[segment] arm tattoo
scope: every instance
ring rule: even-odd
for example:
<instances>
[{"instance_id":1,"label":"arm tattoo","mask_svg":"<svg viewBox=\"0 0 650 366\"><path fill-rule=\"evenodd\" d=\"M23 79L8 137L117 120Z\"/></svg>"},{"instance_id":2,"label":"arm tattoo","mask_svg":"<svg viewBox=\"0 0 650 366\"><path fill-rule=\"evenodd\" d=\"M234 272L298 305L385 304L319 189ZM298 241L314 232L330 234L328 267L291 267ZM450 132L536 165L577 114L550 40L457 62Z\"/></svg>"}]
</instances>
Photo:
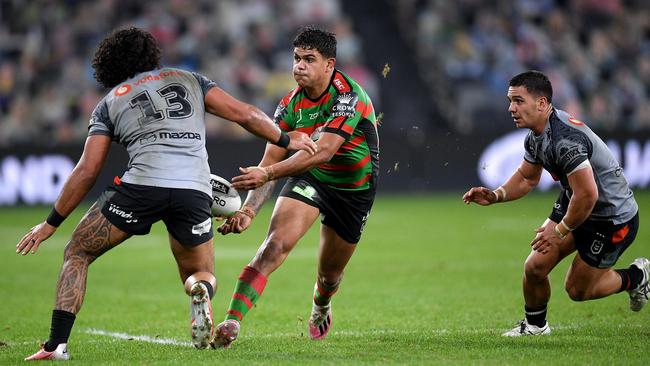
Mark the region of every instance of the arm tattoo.
<instances>
[{"instance_id":1,"label":"arm tattoo","mask_svg":"<svg viewBox=\"0 0 650 366\"><path fill-rule=\"evenodd\" d=\"M250 191L245 201L244 205L251 207L255 212L257 214L261 208L264 203L268 200L273 192L276 185L277 181L274 180L269 182L258 188L252 191Z\"/></svg>"}]
</instances>

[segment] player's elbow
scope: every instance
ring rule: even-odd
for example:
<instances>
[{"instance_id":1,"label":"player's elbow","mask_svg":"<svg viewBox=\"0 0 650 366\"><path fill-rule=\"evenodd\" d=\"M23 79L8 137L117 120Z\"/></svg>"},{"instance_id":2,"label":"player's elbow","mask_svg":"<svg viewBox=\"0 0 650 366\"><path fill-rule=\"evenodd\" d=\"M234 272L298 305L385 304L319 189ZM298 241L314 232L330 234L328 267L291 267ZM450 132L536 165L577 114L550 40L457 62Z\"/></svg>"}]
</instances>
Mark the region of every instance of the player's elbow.
<instances>
[{"instance_id":1,"label":"player's elbow","mask_svg":"<svg viewBox=\"0 0 650 366\"><path fill-rule=\"evenodd\" d=\"M82 163L77 165L74 170L74 174L80 183L94 183L98 176L100 172L101 168L98 164Z\"/></svg>"},{"instance_id":2,"label":"player's elbow","mask_svg":"<svg viewBox=\"0 0 650 366\"><path fill-rule=\"evenodd\" d=\"M245 107L234 111L232 120L237 123L244 128L248 130L255 124L255 122L259 120L258 113L257 109L251 105L245 105Z\"/></svg>"},{"instance_id":3,"label":"player's elbow","mask_svg":"<svg viewBox=\"0 0 650 366\"><path fill-rule=\"evenodd\" d=\"M334 156L337 150L338 149L334 146L330 144L324 144L326 145L319 144L317 153L315 155L316 165L319 165L330 161Z\"/></svg>"}]
</instances>

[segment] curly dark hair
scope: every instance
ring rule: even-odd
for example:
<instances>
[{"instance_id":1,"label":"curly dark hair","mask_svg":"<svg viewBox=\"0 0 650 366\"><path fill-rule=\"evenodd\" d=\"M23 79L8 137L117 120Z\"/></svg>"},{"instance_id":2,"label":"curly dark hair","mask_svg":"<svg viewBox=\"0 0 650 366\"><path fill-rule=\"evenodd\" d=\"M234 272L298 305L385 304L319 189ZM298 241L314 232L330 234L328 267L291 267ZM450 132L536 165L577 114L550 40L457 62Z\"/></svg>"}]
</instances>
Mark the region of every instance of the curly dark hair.
<instances>
[{"instance_id":1,"label":"curly dark hair","mask_svg":"<svg viewBox=\"0 0 650 366\"><path fill-rule=\"evenodd\" d=\"M100 43L92 61L92 66L95 71L94 74L95 79L106 88L112 88L125 80L134 76L139 73L156 69L160 67L161 51L154 37L150 33L138 28L133 27L129 28L115 30Z\"/></svg>"},{"instance_id":2,"label":"curly dark hair","mask_svg":"<svg viewBox=\"0 0 650 366\"><path fill-rule=\"evenodd\" d=\"M309 25L300 29L300 30L293 42L293 46L296 47L308 49L315 49L325 57L328 58L335 58L336 56L337 41L334 33L317 28L313 25Z\"/></svg>"}]
</instances>

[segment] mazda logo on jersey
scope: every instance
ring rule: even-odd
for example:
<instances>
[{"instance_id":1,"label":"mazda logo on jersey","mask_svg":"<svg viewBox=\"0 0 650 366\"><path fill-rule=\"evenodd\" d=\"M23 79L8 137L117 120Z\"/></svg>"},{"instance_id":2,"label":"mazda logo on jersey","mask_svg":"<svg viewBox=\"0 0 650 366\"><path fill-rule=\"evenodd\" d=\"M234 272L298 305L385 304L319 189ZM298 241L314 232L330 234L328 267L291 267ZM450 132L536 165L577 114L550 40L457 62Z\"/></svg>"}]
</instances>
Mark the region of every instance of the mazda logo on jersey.
<instances>
[{"instance_id":1,"label":"mazda logo on jersey","mask_svg":"<svg viewBox=\"0 0 650 366\"><path fill-rule=\"evenodd\" d=\"M200 133L188 132L167 132L163 131L158 133L149 133L142 136L139 141L142 145L151 143L155 142L159 139L179 139L200 140L202 139Z\"/></svg>"}]
</instances>

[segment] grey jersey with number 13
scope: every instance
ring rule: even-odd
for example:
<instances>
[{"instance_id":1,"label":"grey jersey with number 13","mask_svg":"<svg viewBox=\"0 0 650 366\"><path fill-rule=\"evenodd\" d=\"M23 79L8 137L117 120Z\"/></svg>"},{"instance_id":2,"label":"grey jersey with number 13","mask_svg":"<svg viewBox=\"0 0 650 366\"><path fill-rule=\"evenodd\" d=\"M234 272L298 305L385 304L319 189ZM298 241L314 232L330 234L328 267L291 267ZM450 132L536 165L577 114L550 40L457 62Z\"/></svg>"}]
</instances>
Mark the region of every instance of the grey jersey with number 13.
<instances>
[{"instance_id":1,"label":"grey jersey with number 13","mask_svg":"<svg viewBox=\"0 0 650 366\"><path fill-rule=\"evenodd\" d=\"M211 196L210 177L207 152L205 148L205 112L204 95L217 84L201 75L174 68L164 68L138 74L113 88L97 105L90 120L89 135L106 135L126 147L130 159L127 170L120 180L127 183L161 187L191 189L202 191Z\"/></svg>"}]
</instances>

